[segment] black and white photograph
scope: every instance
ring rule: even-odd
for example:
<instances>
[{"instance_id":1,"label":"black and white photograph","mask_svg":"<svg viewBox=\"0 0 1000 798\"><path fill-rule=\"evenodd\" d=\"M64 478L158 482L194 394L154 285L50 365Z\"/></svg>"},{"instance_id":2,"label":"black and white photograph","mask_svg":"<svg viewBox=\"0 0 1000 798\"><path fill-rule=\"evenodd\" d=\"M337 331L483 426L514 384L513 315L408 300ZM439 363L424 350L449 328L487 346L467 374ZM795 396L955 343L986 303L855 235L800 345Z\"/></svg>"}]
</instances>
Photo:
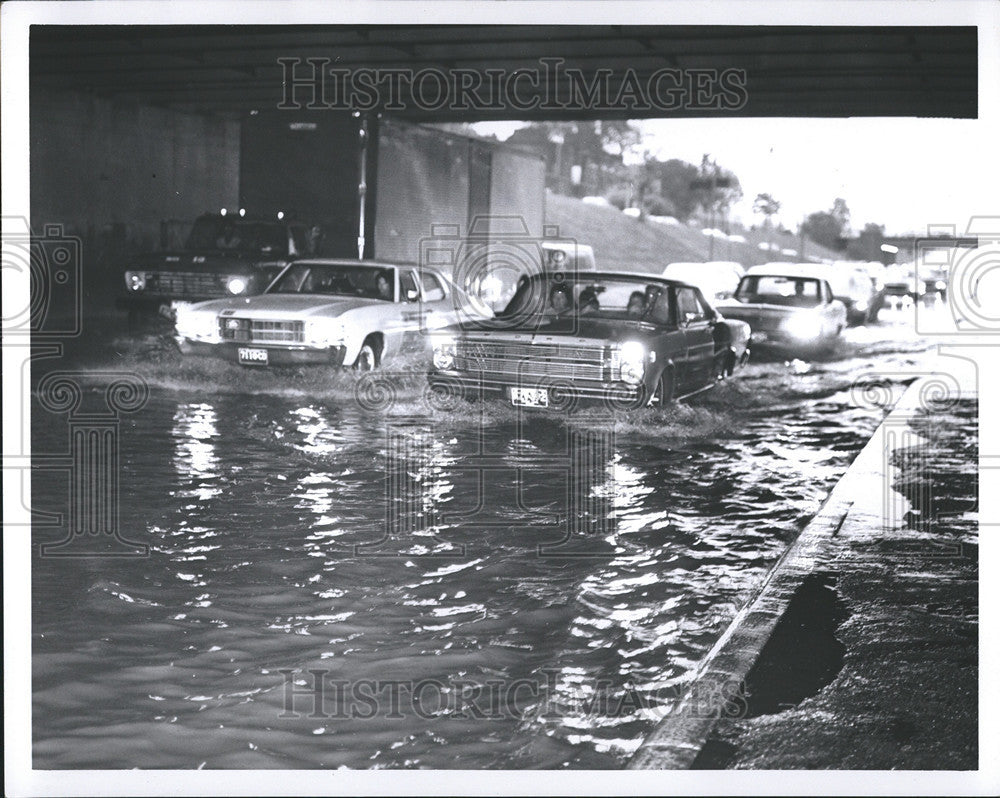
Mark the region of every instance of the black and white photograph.
<instances>
[{"instance_id":1,"label":"black and white photograph","mask_svg":"<svg viewBox=\"0 0 1000 798\"><path fill-rule=\"evenodd\" d=\"M2 13L3 405L5 792L10 795L669 794L996 794L1000 789L996 548L989 531L1000 522L1000 429L990 415L1000 337L1000 6L988 0L767 3L544 2L14 2Z\"/></svg>"}]
</instances>

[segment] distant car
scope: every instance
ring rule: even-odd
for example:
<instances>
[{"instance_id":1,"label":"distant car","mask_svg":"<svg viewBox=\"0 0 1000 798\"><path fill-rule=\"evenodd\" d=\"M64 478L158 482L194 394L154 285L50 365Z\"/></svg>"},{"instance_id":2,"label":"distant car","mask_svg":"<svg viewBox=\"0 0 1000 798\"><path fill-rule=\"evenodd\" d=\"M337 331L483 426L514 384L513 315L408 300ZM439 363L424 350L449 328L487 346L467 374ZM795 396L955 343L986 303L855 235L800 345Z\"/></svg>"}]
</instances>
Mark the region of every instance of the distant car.
<instances>
[{"instance_id":1,"label":"distant car","mask_svg":"<svg viewBox=\"0 0 1000 798\"><path fill-rule=\"evenodd\" d=\"M736 262L722 261L710 261L708 262L677 262L669 264L663 271L664 277L689 283L698 286L704 295L711 303L731 297L745 272L744 266Z\"/></svg>"},{"instance_id":2,"label":"distant car","mask_svg":"<svg viewBox=\"0 0 1000 798\"><path fill-rule=\"evenodd\" d=\"M247 296L261 293L280 271L294 258L311 252L308 229L303 225L280 219L245 218L236 215L206 214L195 220L182 250L151 253L135 258L123 273L123 294L116 300L119 308L128 310L132 319L141 311L158 311L163 315L171 315L174 304L180 302L195 302L224 296Z\"/></svg>"},{"instance_id":3,"label":"distant car","mask_svg":"<svg viewBox=\"0 0 1000 798\"><path fill-rule=\"evenodd\" d=\"M884 284L879 273L872 268L880 264L870 264L858 261L835 261L827 267L825 274L837 299L844 303L849 324L864 324L876 321L879 310L884 302Z\"/></svg>"},{"instance_id":4,"label":"distant car","mask_svg":"<svg viewBox=\"0 0 1000 798\"><path fill-rule=\"evenodd\" d=\"M747 361L750 329L744 322L726 320L706 301L697 287L655 276L632 273L581 272L564 275L543 273L524 279L509 304L493 320L464 322L434 333L433 366L428 378L433 389L474 398L481 395L500 396L516 406L561 409L581 398L611 402L616 407L639 407L662 404L708 388Z\"/></svg>"},{"instance_id":5,"label":"distant car","mask_svg":"<svg viewBox=\"0 0 1000 798\"><path fill-rule=\"evenodd\" d=\"M806 353L831 346L839 337L847 325L846 310L842 302L836 299L828 282L824 277L823 267L791 264L776 264L770 268L754 267L742 278L732 300L720 303L717 308L728 318L739 319L748 323L753 330L751 345L764 345Z\"/></svg>"},{"instance_id":6,"label":"distant car","mask_svg":"<svg viewBox=\"0 0 1000 798\"><path fill-rule=\"evenodd\" d=\"M176 322L177 341L183 353L213 355L247 366L314 364L355 367L366 372L401 352L427 350L427 331L454 323L465 300L442 274L433 269L357 260L300 260L288 265L262 295L208 301L178 308Z\"/></svg>"}]
</instances>

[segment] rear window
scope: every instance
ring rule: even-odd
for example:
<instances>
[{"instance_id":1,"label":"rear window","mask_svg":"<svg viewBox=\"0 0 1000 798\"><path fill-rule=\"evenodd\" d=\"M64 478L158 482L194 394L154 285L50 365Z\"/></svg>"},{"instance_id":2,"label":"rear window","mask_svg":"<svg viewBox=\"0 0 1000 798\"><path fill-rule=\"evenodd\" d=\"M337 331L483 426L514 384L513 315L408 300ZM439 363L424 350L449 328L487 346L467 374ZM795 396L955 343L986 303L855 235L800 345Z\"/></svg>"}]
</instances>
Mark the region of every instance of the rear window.
<instances>
[{"instance_id":1,"label":"rear window","mask_svg":"<svg viewBox=\"0 0 1000 798\"><path fill-rule=\"evenodd\" d=\"M743 277L736 292L736 299L745 302L761 302L793 306L809 306L819 304L822 295L819 281L813 278L804 278L767 275Z\"/></svg>"}]
</instances>

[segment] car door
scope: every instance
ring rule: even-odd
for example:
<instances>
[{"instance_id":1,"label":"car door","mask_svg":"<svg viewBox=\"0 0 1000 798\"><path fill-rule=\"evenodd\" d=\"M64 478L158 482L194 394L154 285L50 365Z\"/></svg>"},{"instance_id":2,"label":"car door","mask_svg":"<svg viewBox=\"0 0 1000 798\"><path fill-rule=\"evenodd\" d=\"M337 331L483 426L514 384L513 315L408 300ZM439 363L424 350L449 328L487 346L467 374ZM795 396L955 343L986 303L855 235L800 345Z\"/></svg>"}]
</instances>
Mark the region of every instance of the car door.
<instances>
[{"instance_id":1,"label":"car door","mask_svg":"<svg viewBox=\"0 0 1000 798\"><path fill-rule=\"evenodd\" d=\"M424 313L422 321L424 330L429 331L453 324L458 320L457 312L453 306L448 288L444 280L438 275L431 271L422 271L420 274L422 306Z\"/></svg>"},{"instance_id":2,"label":"car door","mask_svg":"<svg viewBox=\"0 0 1000 798\"><path fill-rule=\"evenodd\" d=\"M698 289L690 286L680 286L676 289L678 321L685 338L686 360L685 376L683 382L683 390L687 392L699 389L710 383L713 377L714 341L713 326L714 316Z\"/></svg>"},{"instance_id":3,"label":"car door","mask_svg":"<svg viewBox=\"0 0 1000 798\"><path fill-rule=\"evenodd\" d=\"M413 351L418 348L423 337L420 331L422 312L419 289L419 282L415 271L411 269L399 269L399 292L398 301L389 308L384 308L385 317L381 326L386 337L386 349L395 353Z\"/></svg>"},{"instance_id":4,"label":"car door","mask_svg":"<svg viewBox=\"0 0 1000 798\"><path fill-rule=\"evenodd\" d=\"M837 336L839 328L846 326L846 313L843 303L836 299L830 286L827 281L820 281L821 312L823 319L823 336L828 337Z\"/></svg>"}]
</instances>

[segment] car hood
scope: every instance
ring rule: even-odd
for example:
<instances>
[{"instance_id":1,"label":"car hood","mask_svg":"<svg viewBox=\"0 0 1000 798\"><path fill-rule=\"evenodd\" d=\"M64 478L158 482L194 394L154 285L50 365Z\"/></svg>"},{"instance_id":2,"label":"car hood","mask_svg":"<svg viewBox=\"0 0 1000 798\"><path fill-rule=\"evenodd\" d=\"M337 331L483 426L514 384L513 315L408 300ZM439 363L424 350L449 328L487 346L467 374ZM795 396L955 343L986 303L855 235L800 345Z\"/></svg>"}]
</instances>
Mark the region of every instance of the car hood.
<instances>
[{"instance_id":1,"label":"car hood","mask_svg":"<svg viewBox=\"0 0 1000 798\"><path fill-rule=\"evenodd\" d=\"M313 316L334 317L358 308L373 306L388 306L392 304L382 300L354 297L337 297L303 294L264 294L245 298L213 300L197 304L198 310L210 310L226 316L238 316L242 318L275 319L295 319Z\"/></svg>"},{"instance_id":2,"label":"car hood","mask_svg":"<svg viewBox=\"0 0 1000 798\"><path fill-rule=\"evenodd\" d=\"M498 319L482 323L466 323L440 329L439 333L449 333L468 338L543 343L549 341L571 343L610 343L629 340L643 341L654 336L657 330L654 325L643 322L569 316L546 320L536 326L506 327Z\"/></svg>"},{"instance_id":3,"label":"car hood","mask_svg":"<svg viewBox=\"0 0 1000 798\"><path fill-rule=\"evenodd\" d=\"M176 251L149 253L130 259L126 269L134 270L139 269L162 271L205 272L238 274L251 272L254 268L285 263L288 260L269 254L262 254L213 250L209 251Z\"/></svg>"}]
</instances>

